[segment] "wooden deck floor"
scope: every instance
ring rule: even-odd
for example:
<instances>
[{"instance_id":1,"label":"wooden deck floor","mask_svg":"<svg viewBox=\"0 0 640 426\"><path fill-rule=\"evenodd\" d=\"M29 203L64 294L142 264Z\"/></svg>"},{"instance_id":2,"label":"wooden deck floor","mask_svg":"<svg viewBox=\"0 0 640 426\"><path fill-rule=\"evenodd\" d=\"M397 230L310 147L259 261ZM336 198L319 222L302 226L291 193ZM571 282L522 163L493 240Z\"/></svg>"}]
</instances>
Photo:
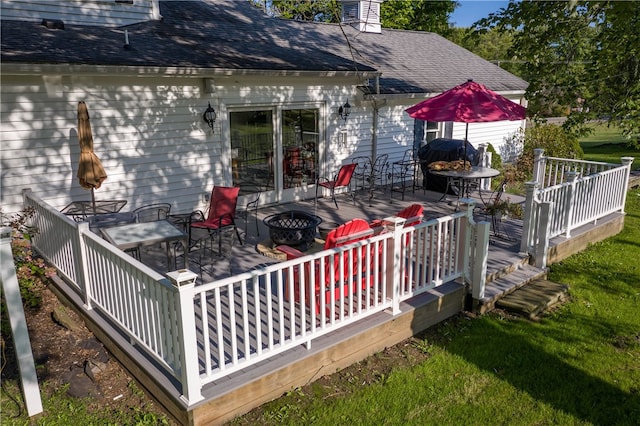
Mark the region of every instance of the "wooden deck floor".
<instances>
[{"instance_id":1,"label":"wooden deck floor","mask_svg":"<svg viewBox=\"0 0 640 426\"><path fill-rule=\"evenodd\" d=\"M381 312L314 340L310 349L300 345L277 356L208 384L203 390L205 400L189 408L180 398L181 390L176 380L168 376L150 359L130 345L129 340L96 312L82 310L83 301L63 282L58 279L60 297L75 305L91 330L159 402L182 424L220 424L290 390L326 374L330 374L389 346L393 345L459 312L464 308L466 289L459 283L448 283L401 304L401 315L392 316L387 312ZM257 253L256 245L268 237L268 232L261 220L268 215L294 209L314 212L326 222L342 222L355 218L370 220L391 216L411 203L421 203L425 208L425 218L430 219L453 213L456 206L439 200L441 193L417 191L406 195L402 202L397 193L391 203L388 193L379 193L370 201L367 193L358 193L355 205L347 195L339 196L339 209L328 199L321 199L315 206L313 200L287 204L261 207L258 214L260 234L256 234L254 217L250 216L247 228L242 220L237 224L242 228L244 245L237 243L221 257L195 258L192 269L199 274L199 282L208 282L277 261ZM522 262L524 257L519 251L522 223L517 220L510 220L500 224L499 237L492 237L489 248L488 275ZM142 261L160 272L168 272L166 250L160 248L143 251ZM586 231L575 231L572 237L584 245L595 238L587 232L598 226L590 225L585 227ZM621 227L620 214L605 222L601 226L613 228ZM551 244L571 243L557 237ZM577 251L576 246L570 246L565 252ZM490 220L481 215L475 220ZM515 196L511 201L518 202ZM213 358L212 363L220 362Z\"/></svg>"},{"instance_id":2,"label":"wooden deck floor","mask_svg":"<svg viewBox=\"0 0 640 426\"><path fill-rule=\"evenodd\" d=\"M225 236L222 255L201 257L197 254L190 256L190 268L199 275L198 282L208 282L244 272L260 266L278 262L278 260L260 254L255 248L259 243L269 239L268 228L263 224L263 219L271 214L294 210L300 210L316 214L326 223L333 222L342 223L355 218L361 218L369 221L391 216L413 203L418 203L424 206L424 218L427 220L454 213L456 208L456 202L439 201L443 194L430 191L416 190L415 193L408 191L405 195L405 199L401 200L401 194L394 192L392 202L388 192L376 191L371 200L367 191L357 191L355 205L349 195L344 194L338 195L338 210L329 198L321 198L315 205L313 200L300 201L291 203L260 207L258 211L258 224L259 230L257 234L254 216L250 213L246 228L243 218L237 221L244 244L240 245L232 232ZM511 219L499 224L496 234L491 236L489 272L495 268L499 269L519 256L518 252L522 230L522 221ZM166 256L163 251L156 253L147 251L143 256L143 262L161 272L167 272ZM490 217L480 214L474 216L477 221L491 221ZM510 195L512 202L521 202L524 198ZM483 205L478 193L474 192L471 196ZM234 243L230 251L229 238L234 238ZM448 195L446 200L455 200L454 196ZM184 265L179 258L178 267Z\"/></svg>"}]
</instances>

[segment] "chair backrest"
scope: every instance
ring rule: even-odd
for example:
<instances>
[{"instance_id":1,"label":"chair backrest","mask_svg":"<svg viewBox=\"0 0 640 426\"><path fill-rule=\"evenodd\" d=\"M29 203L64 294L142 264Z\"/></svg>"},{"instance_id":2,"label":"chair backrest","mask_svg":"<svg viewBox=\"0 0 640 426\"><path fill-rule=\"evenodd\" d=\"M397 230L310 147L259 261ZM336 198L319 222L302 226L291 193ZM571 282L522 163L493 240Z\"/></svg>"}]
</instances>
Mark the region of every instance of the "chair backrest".
<instances>
[{"instance_id":1,"label":"chair backrest","mask_svg":"<svg viewBox=\"0 0 640 426\"><path fill-rule=\"evenodd\" d=\"M239 187L231 187L215 186L212 191L208 215L205 222L223 226L231 225L233 223L240 189Z\"/></svg>"},{"instance_id":2,"label":"chair backrest","mask_svg":"<svg viewBox=\"0 0 640 426\"><path fill-rule=\"evenodd\" d=\"M324 265L324 284L328 285L332 283L332 278L337 281L342 273L343 282L348 282L350 273L353 273L353 279L357 282L362 279L361 273L358 269L358 265L365 267L367 258L374 255L373 246L370 250L366 250L358 251L359 249L348 250L342 253L334 255L333 267L328 260ZM334 230L330 231L325 242L324 249L334 248L344 246L367 238L373 235L374 231L364 219L354 219L343 224ZM316 289L318 289L320 274L316 274ZM381 245L378 249L382 249Z\"/></svg>"},{"instance_id":3,"label":"chair backrest","mask_svg":"<svg viewBox=\"0 0 640 426\"><path fill-rule=\"evenodd\" d=\"M402 218L407 219L404 226L411 226L420 223L423 217L424 207L419 204L413 204L398 212L396 216Z\"/></svg>"},{"instance_id":4,"label":"chair backrest","mask_svg":"<svg viewBox=\"0 0 640 426\"><path fill-rule=\"evenodd\" d=\"M340 169L336 177L335 182L335 187L339 187L348 186L352 178L355 169L357 164L353 163L351 164L343 165Z\"/></svg>"},{"instance_id":5,"label":"chair backrest","mask_svg":"<svg viewBox=\"0 0 640 426\"><path fill-rule=\"evenodd\" d=\"M365 156L360 156L352 159L352 163L356 164L356 168L355 173L360 176L364 173L368 173L366 172L371 169L371 160L369 157Z\"/></svg>"},{"instance_id":6,"label":"chair backrest","mask_svg":"<svg viewBox=\"0 0 640 426\"><path fill-rule=\"evenodd\" d=\"M495 203L500 201L502 196L504 193L508 180L506 177L500 184L498 188L493 192L490 199L487 204L495 204Z\"/></svg>"},{"instance_id":7,"label":"chair backrest","mask_svg":"<svg viewBox=\"0 0 640 426\"><path fill-rule=\"evenodd\" d=\"M372 167L372 172L374 176L380 176L384 173L384 169L387 165L388 159L388 154L382 154L377 156L374 163Z\"/></svg>"},{"instance_id":8,"label":"chair backrest","mask_svg":"<svg viewBox=\"0 0 640 426\"><path fill-rule=\"evenodd\" d=\"M171 204L167 203L157 203L139 207L132 212L136 215L136 221L139 223L150 222L167 219L170 213Z\"/></svg>"},{"instance_id":9,"label":"chair backrest","mask_svg":"<svg viewBox=\"0 0 640 426\"><path fill-rule=\"evenodd\" d=\"M354 219L347 222L334 229L329 232L325 241L324 249L329 249L352 243L367 238L373 234L373 230L365 220L361 219Z\"/></svg>"},{"instance_id":10,"label":"chair backrest","mask_svg":"<svg viewBox=\"0 0 640 426\"><path fill-rule=\"evenodd\" d=\"M403 156L403 162L408 162L413 161L414 157L414 149L411 148L406 150Z\"/></svg>"}]
</instances>

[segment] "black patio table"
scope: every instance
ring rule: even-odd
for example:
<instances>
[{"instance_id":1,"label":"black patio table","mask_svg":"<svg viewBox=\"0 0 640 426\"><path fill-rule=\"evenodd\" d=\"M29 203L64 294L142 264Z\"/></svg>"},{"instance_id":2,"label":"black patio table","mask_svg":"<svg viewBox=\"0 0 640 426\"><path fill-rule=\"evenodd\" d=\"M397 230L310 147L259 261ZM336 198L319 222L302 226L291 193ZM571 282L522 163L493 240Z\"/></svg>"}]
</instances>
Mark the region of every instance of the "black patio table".
<instances>
[{"instance_id":1,"label":"black patio table","mask_svg":"<svg viewBox=\"0 0 640 426\"><path fill-rule=\"evenodd\" d=\"M125 200L95 200L95 212L94 209L94 203L90 200L82 200L80 201L73 201L62 209L61 213L71 217L78 222L86 220L89 216L98 215L114 213L119 213L128 202Z\"/></svg>"},{"instance_id":2,"label":"black patio table","mask_svg":"<svg viewBox=\"0 0 640 426\"><path fill-rule=\"evenodd\" d=\"M492 168L484 167L478 167L474 166L469 170L441 170L437 171L431 170L429 173L447 178L447 186L442 196L439 201L445 200L448 192L456 181L460 182L460 189L457 194L458 205L457 203L456 208L458 207L460 198L464 195L469 196L469 185L472 181L494 177L499 175L500 171Z\"/></svg>"}]
</instances>

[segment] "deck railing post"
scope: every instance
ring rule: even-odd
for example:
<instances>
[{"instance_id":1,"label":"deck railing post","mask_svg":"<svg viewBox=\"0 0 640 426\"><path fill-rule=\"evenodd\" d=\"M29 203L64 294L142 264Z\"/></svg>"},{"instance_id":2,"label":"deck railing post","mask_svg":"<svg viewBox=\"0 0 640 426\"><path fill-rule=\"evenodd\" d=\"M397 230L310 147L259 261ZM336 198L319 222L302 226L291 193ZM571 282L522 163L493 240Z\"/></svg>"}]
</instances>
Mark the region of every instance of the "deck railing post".
<instances>
[{"instance_id":1,"label":"deck railing post","mask_svg":"<svg viewBox=\"0 0 640 426\"><path fill-rule=\"evenodd\" d=\"M626 204L626 197L628 189L629 180L631 168L631 164L633 163L635 157L621 157L621 164L626 168L623 183L623 187L621 209L621 213L625 213L624 209Z\"/></svg>"},{"instance_id":2,"label":"deck railing post","mask_svg":"<svg viewBox=\"0 0 640 426\"><path fill-rule=\"evenodd\" d=\"M523 208L523 231L521 241L520 252L525 253L529 253L534 243L534 236L538 232L535 228L535 223L538 222L535 210L537 208L536 201L536 193L541 184L536 181L525 182L525 200Z\"/></svg>"},{"instance_id":3,"label":"deck railing post","mask_svg":"<svg viewBox=\"0 0 640 426\"><path fill-rule=\"evenodd\" d=\"M543 156L545 150L541 148L535 148L534 152L533 181L540 183L540 187L545 187L544 183L546 164L546 157Z\"/></svg>"},{"instance_id":4,"label":"deck railing post","mask_svg":"<svg viewBox=\"0 0 640 426\"><path fill-rule=\"evenodd\" d=\"M490 168L492 165L492 153L486 149L488 148L487 144L479 144L478 151L480 159L478 166ZM480 180L479 190L490 190L491 186L491 178L485 178Z\"/></svg>"},{"instance_id":5,"label":"deck railing post","mask_svg":"<svg viewBox=\"0 0 640 426\"><path fill-rule=\"evenodd\" d=\"M489 243L490 223L485 221L476 224L476 235L474 247L473 263L471 269L471 293L474 300L478 300L484 297L486 281L486 276L488 261Z\"/></svg>"},{"instance_id":6,"label":"deck railing post","mask_svg":"<svg viewBox=\"0 0 640 426\"><path fill-rule=\"evenodd\" d=\"M393 238L388 240L387 250L386 267L387 294L391 296L392 300L392 315L400 314L400 286L404 281L400 276L402 268L400 263L408 260L401 258L402 251L402 247L404 239L402 230L403 230L406 219L398 217L389 217L382 220L383 224L387 232L393 233Z\"/></svg>"},{"instance_id":7,"label":"deck railing post","mask_svg":"<svg viewBox=\"0 0 640 426\"><path fill-rule=\"evenodd\" d=\"M547 262L547 256L549 247L551 216L553 209L553 203L549 202L544 202L539 204L538 209L540 217L538 221L539 227L537 234L538 238L535 246L533 255L534 255L535 266L542 269L546 268Z\"/></svg>"},{"instance_id":8,"label":"deck railing post","mask_svg":"<svg viewBox=\"0 0 640 426\"><path fill-rule=\"evenodd\" d=\"M86 246L84 236L85 233L91 232L89 228L88 222L82 222L77 224L77 249L78 253L74 253L74 258L79 258L80 262L76 262L77 269L76 274L78 280L77 284L80 289L84 304L85 309L92 310L92 304L91 302L92 298L90 282L87 266L89 265L86 254Z\"/></svg>"},{"instance_id":9,"label":"deck railing post","mask_svg":"<svg viewBox=\"0 0 640 426\"><path fill-rule=\"evenodd\" d=\"M466 209L466 220L463 219L459 237L457 252L457 265L461 265L464 281L467 283L471 283L472 279L471 270L472 246L473 226L475 223L473 217L473 211L475 207L475 200L468 198L464 198L460 200L460 205L461 209Z\"/></svg>"},{"instance_id":10,"label":"deck railing post","mask_svg":"<svg viewBox=\"0 0 640 426\"><path fill-rule=\"evenodd\" d=\"M566 176L568 185L565 203L565 208L563 220L565 229L565 237L570 238L571 231L573 224L572 218L573 214L577 181L576 181L580 174L574 171L566 172Z\"/></svg>"},{"instance_id":11,"label":"deck railing post","mask_svg":"<svg viewBox=\"0 0 640 426\"><path fill-rule=\"evenodd\" d=\"M0 227L0 281L3 297L6 301L6 313L9 319L20 375L25 405L29 416L33 416L42 412L43 408L38 382L33 354L24 313L23 304L11 246L12 236L12 231L10 227Z\"/></svg>"},{"instance_id":12,"label":"deck railing post","mask_svg":"<svg viewBox=\"0 0 640 426\"><path fill-rule=\"evenodd\" d=\"M181 270L169 272L167 275L177 290L179 306L180 307L177 318L179 323L177 328L180 330L179 343L181 345L180 358L180 378L182 386L182 393L181 398L189 405L204 399L201 390L201 385L199 373L199 368L198 353L193 290L196 282L197 274L189 270L181 269Z\"/></svg>"}]
</instances>

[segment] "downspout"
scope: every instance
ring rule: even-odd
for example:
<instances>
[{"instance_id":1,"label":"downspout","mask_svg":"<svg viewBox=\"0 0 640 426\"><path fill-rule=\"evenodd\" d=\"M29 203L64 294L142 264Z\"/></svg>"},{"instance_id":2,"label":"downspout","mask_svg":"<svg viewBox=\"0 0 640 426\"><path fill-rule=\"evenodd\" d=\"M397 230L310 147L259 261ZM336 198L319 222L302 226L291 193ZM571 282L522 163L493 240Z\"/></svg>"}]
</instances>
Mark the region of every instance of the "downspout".
<instances>
[{"instance_id":1,"label":"downspout","mask_svg":"<svg viewBox=\"0 0 640 426\"><path fill-rule=\"evenodd\" d=\"M373 117L372 123L373 127L372 128L373 132L372 137L372 164L373 164L377 155L377 139L378 117L380 107L377 102L376 97L373 100ZM375 76L375 94L380 95L379 76Z\"/></svg>"},{"instance_id":2,"label":"downspout","mask_svg":"<svg viewBox=\"0 0 640 426\"><path fill-rule=\"evenodd\" d=\"M380 105L377 100L377 96L372 99L373 112L372 123L372 139L371 158L371 162L372 166L375 164L375 160L377 156L377 141L378 119L379 111L382 106L386 105L386 99ZM376 75L375 80L375 96L380 94L379 75ZM373 195L374 185L370 184L369 203L371 207L371 202ZM373 182L373 167L372 167L370 181Z\"/></svg>"}]
</instances>

